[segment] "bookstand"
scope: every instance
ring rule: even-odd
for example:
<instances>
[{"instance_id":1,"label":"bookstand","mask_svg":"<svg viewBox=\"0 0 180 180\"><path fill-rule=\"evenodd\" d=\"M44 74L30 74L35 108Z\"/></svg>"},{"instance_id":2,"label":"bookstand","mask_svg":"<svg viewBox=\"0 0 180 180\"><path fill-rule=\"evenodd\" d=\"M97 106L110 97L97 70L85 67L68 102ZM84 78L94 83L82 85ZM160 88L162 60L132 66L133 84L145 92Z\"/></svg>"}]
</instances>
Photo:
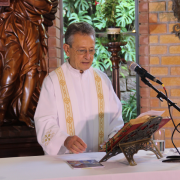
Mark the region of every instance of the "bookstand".
<instances>
[{"instance_id":1,"label":"bookstand","mask_svg":"<svg viewBox=\"0 0 180 180\"><path fill-rule=\"evenodd\" d=\"M137 165L132 156L140 150L150 151L154 152L158 159L163 157L162 155L156 146L151 139L151 135L157 130L162 119L162 117L158 116L157 117L153 117L148 121L144 123L139 127L135 130L131 132L124 137L113 147L107 153L100 161L100 162L104 162L106 161L110 158L120 153L124 153L125 156L131 166L133 166Z\"/></svg>"}]
</instances>

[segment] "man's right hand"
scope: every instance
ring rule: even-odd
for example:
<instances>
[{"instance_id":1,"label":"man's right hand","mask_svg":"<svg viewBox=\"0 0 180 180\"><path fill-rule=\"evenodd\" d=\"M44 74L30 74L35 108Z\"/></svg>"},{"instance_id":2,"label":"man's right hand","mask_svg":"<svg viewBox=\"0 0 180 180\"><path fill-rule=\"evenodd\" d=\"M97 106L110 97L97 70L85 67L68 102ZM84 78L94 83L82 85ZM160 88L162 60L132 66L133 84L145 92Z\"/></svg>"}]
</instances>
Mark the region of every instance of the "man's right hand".
<instances>
[{"instance_id":1,"label":"man's right hand","mask_svg":"<svg viewBox=\"0 0 180 180\"><path fill-rule=\"evenodd\" d=\"M86 150L87 146L82 139L75 135L73 136L71 136L67 137L65 141L64 142L64 146L73 153L78 154L78 153L82 153Z\"/></svg>"}]
</instances>

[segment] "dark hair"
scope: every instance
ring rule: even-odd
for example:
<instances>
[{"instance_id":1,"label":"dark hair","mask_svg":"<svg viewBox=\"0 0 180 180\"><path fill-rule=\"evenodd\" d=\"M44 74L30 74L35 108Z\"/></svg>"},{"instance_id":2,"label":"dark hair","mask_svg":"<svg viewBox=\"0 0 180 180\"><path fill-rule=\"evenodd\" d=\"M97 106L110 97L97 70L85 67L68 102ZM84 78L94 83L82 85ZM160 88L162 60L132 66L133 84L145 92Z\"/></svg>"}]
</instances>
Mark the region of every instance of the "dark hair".
<instances>
[{"instance_id":1,"label":"dark hair","mask_svg":"<svg viewBox=\"0 0 180 180\"><path fill-rule=\"evenodd\" d=\"M73 36L74 35L79 33L83 35L92 35L94 38L95 41L95 31L93 27L89 24L85 22L80 22L78 23L73 23L69 25L66 31L65 36L65 43L70 45L71 46L72 46Z\"/></svg>"}]
</instances>

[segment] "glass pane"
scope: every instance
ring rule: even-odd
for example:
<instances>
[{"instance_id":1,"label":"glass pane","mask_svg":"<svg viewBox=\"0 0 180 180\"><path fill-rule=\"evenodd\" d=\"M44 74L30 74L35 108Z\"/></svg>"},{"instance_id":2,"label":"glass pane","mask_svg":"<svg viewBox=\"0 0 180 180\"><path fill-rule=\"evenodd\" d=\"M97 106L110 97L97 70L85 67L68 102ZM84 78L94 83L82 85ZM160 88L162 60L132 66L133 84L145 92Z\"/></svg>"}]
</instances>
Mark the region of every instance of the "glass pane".
<instances>
[{"instance_id":1,"label":"glass pane","mask_svg":"<svg viewBox=\"0 0 180 180\"><path fill-rule=\"evenodd\" d=\"M137 6L135 0L94 0L96 1L84 0L79 1L77 0L63 0L63 6L64 28L64 33L68 25L75 22L87 22L93 26L96 32L96 44L95 46L96 52L94 56L94 60L92 66L103 71L112 79L112 63L110 59L111 55L107 47L103 45L110 41L127 42L126 46L121 46L121 51L117 54L121 58L120 67L120 84L121 98L123 105L123 116L126 122L130 119L135 118L137 113L136 112L137 103L136 102L136 76L135 72L129 72L128 67L127 69L126 61L132 61L136 62L136 53L139 50L134 47L139 47L136 45L137 37L137 26L135 29L135 6ZM116 35L111 35L112 37L108 38L106 28L111 27L111 26L120 27L120 34Z\"/></svg>"}]
</instances>

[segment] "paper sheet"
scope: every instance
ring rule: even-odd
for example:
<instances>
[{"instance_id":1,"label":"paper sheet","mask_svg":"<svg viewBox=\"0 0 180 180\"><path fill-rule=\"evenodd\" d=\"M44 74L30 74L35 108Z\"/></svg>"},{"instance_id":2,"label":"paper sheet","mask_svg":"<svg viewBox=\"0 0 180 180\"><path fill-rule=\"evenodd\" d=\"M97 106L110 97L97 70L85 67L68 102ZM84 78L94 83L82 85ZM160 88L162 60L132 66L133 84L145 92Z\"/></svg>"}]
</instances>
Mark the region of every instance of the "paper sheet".
<instances>
[{"instance_id":1,"label":"paper sheet","mask_svg":"<svg viewBox=\"0 0 180 180\"><path fill-rule=\"evenodd\" d=\"M146 112L145 112L139 115L137 118L147 115L152 116L160 116L166 111L159 111L151 110Z\"/></svg>"}]
</instances>

